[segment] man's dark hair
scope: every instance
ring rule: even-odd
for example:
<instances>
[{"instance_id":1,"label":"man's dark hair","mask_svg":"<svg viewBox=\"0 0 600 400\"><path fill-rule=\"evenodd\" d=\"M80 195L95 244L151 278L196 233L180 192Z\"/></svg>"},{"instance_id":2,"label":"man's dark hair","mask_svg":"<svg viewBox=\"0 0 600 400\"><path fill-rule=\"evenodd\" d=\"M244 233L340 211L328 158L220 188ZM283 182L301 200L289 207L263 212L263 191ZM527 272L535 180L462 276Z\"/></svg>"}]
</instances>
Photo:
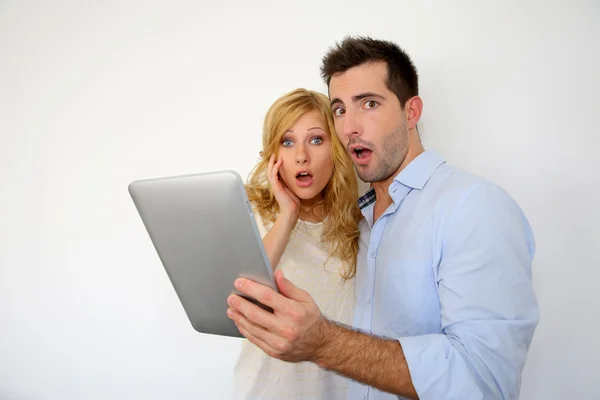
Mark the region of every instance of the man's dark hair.
<instances>
[{"instance_id":1,"label":"man's dark hair","mask_svg":"<svg viewBox=\"0 0 600 400\"><path fill-rule=\"evenodd\" d=\"M328 53L322 58L321 75L329 87L332 76L338 73L342 73L351 68L370 62L383 62L387 64L388 75L385 83L388 89L396 95L402 108L410 97L418 95L418 73L409 56L397 44L390 41L377 40L369 37L361 36L357 37L347 37L340 43L329 49Z\"/></svg>"}]
</instances>

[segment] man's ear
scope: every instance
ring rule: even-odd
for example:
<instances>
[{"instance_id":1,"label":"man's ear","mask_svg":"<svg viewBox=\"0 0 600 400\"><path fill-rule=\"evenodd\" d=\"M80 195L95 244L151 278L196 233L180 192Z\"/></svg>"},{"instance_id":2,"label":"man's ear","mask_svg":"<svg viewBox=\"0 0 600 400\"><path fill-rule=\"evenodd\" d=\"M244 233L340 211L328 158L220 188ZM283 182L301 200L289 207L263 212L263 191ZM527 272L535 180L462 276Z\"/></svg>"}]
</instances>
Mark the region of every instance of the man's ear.
<instances>
[{"instance_id":1,"label":"man's ear","mask_svg":"<svg viewBox=\"0 0 600 400\"><path fill-rule=\"evenodd\" d=\"M420 119L422 112L423 107L423 103L422 99L418 96L414 96L406 102L405 106L407 109L407 122L409 128L415 128Z\"/></svg>"}]
</instances>

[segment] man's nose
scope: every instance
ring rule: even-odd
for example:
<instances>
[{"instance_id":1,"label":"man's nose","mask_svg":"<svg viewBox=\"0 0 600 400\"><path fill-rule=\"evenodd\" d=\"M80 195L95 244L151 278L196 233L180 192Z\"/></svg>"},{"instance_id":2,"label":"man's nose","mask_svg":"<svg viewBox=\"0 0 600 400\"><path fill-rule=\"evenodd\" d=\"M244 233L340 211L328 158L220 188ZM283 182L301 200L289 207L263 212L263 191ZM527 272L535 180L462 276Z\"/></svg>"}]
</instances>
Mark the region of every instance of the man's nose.
<instances>
[{"instance_id":1,"label":"man's nose","mask_svg":"<svg viewBox=\"0 0 600 400\"><path fill-rule=\"evenodd\" d=\"M341 122L343 124L341 131L343 135L350 139L353 137L360 135L360 131L361 131L356 113L351 111L346 111Z\"/></svg>"}]
</instances>

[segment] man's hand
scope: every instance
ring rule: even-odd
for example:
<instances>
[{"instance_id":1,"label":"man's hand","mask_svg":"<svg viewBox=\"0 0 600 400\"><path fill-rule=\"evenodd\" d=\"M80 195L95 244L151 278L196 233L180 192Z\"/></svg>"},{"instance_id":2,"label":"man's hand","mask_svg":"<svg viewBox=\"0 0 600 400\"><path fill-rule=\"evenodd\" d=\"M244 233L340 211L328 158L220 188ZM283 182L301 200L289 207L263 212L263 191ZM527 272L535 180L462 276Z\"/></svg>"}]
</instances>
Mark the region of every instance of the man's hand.
<instances>
[{"instance_id":1,"label":"man's hand","mask_svg":"<svg viewBox=\"0 0 600 400\"><path fill-rule=\"evenodd\" d=\"M237 295L233 294L228 298L228 316L235 321L237 327L244 336L272 357L291 362L310 361L327 370L331 370L355 380L384 391L416 399L418 397L412 382L400 343L396 340L379 338L349 329L324 318L311 296L305 291L298 288L285 278L279 269L273 274L281 295L265 286L247 279L239 279L233 284L241 293L257 300L273 309L273 314Z\"/></svg>"},{"instance_id":2,"label":"man's hand","mask_svg":"<svg viewBox=\"0 0 600 400\"><path fill-rule=\"evenodd\" d=\"M247 279L240 278L235 281L234 285L239 292L257 300L261 303L272 308L274 312L270 313L236 294L232 294L228 299L229 308L227 314L233 320L240 331L248 340L256 345L272 357L291 362L312 361L316 359L318 351L325 341L328 324L311 296L305 291L297 287L283 276L282 272L277 270L274 275L280 294L268 287Z\"/></svg>"}]
</instances>

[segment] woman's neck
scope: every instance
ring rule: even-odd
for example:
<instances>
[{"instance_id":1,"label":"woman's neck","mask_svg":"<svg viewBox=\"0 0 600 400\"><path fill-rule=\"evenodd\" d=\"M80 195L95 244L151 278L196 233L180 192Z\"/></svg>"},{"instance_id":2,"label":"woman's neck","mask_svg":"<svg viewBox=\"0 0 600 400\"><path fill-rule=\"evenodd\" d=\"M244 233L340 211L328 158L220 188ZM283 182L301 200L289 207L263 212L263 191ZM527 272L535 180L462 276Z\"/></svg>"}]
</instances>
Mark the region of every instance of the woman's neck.
<instances>
[{"instance_id":1,"label":"woman's neck","mask_svg":"<svg viewBox=\"0 0 600 400\"><path fill-rule=\"evenodd\" d=\"M325 217L325 211L324 206L320 198L318 201L310 200L312 201L302 201L300 207L299 219L304 221L309 222L317 223L323 221Z\"/></svg>"}]
</instances>

